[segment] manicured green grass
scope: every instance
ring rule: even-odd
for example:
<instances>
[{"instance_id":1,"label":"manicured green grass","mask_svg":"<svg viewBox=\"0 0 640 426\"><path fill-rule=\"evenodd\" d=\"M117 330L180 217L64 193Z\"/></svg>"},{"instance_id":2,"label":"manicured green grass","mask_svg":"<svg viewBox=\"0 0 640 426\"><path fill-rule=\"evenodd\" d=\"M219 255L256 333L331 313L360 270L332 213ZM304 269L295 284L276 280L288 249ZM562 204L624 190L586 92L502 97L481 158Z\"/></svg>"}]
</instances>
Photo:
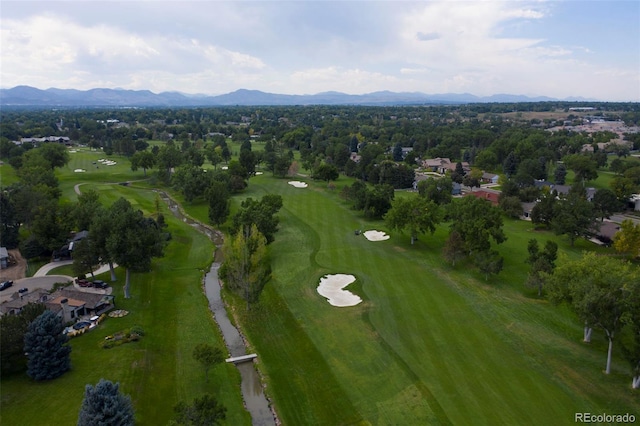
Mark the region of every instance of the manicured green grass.
<instances>
[{"instance_id":1,"label":"manicured green grass","mask_svg":"<svg viewBox=\"0 0 640 426\"><path fill-rule=\"evenodd\" d=\"M606 355L604 340L599 335L590 346L581 343L581 325L566 308L552 306L523 285L528 268L525 262L527 240L533 238L558 241L561 250L572 256L595 247L583 241L570 248L566 239L533 229L530 223L506 220L505 227L509 239L498 248L506 260L503 273L487 280L465 261L451 268L439 254L447 234L446 224L411 247L408 235L389 231L383 222L368 221L349 209L339 198L338 191L326 191L326 185L312 183L308 189L295 189L285 181L264 176L253 178L247 196L258 197L267 192L283 195L280 231L271 247L273 279L266 287L260 302L247 314L239 301L234 306L259 357L260 366L267 378L269 391L285 424L346 424L360 421L375 424L571 424L575 412L638 412L637 393L629 391L629 370L616 348L615 369L609 377L602 374ZM365 300L356 307L338 308L329 305L315 290L322 275L332 273L350 273L358 278L349 288ZM354 234L354 229L379 229L392 235L390 240L374 243Z\"/></svg>"},{"instance_id":2,"label":"manicured green grass","mask_svg":"<svg viewBox=\"0 0 640 426\"><path fill-rule=\"evenodd\" d=\"M155 260L151 273L132 274L132 299L123 299L124 270L117 270L117 281L113 284L117 308L129 310L130 314L122 318L108 318L94 330L71 340L72 352L72 370L59 378L48 382L36 383L22 375L2 379L2 392L0 410L2 424L27 425L75 424L86 384L95 384L102 378L120 382L122 391L132 396L137 423L143 425L165 425L173 415L173 406L181 400L187 402L206 393L212 393L228 408L227 424L250 424L249 414L244 410L239 388L240 378L235 366L227 364L217 366L210 371L209 384L205 383L204 372L191 355L194 346L204 342L224 347L220 333L214 322L201 286L202 278L212 259L213 246L207 238L189 226L173 218L164 205L162 206L173 237L166 249L164 258ZM155 210L153 193L116 185L102 186L101 196L109 203L121 196L136 201L138 207L147 213ZM146 331L142 340L110 349L101 349L98 345L107 336L133 325L140 325ZM108 282L108 273L98 277Z\"/></svg>"},{"instance_id":3,"label":"manicured green grass","mask_svg":"<svg viewBox=\"0 0 640 426\"><path fill-rule=\"evenodd\" d=\"M284 424L569 424L575 411L639 413L638 393L630 391L628 366L620 358L619 347L614 348L614 369L610 376L602 375L606 354L605 339L596 332L591 345L581 344L581 325L566 308L551 306L523 284L529 266L524 263L528 239L553 240L571 257L578 257L582 250L603 250L581 240L572 248L564 238L533 229L529 222L504 220L508 240L497 248L505 258L505 270L488 281L465 261L451 268L439 254L447 234L446 224L439 227L434 236L425 235L412 247L406 234L390 231L383 222L367 220L352 210L338 197L342 187L352 181L341 176L333 192L301 176L311 187L301 190L267 174L253 177L246 192L233 198L234 209L244 197L259 198L268 192L283 195L280 230L271 248L273 275L258 303L247 313L244 302L225 292L258 358L258 366L265 375L268 392ZM211 371L209 385L205 384L202 371L190 355L196 343L223 344L200 286L202 274L211 260L212 244L190 227L174 219L163 204L162 209L173 236L163 259L156 260L151 274L133 274L133 299L122 299L123 270L115 283L116 305L132 312L122 319L109 319L91 332L73 340L72 371L49 383L34 383L23 376L3 378L0 410L1 424L74 424L85 384L96 383L101 377L120 382L124 392L132 395L138 424L167 424L175 404L212 391L228 408L228 425L251 423L241 404L238 370L226 364ZM116 183L145 179L142 171L130 172L128 159L111 156L119 165L89 169L103 154L87 151L72 154L72 163L58 173L64 198L75 201L74 185L83 181L82 189L96 189L106 205L123 196L148 215L156 212L155 197L147 180L124 187ZM315 290L321 276L331 273L353 273L358 280L348 288L364 299L359 306L347 308L331 307ZM104 337L138 323L147 335L140 341L107 350L97 348ZM170 191L192 217L207 222L207 205L201 201L186 205L181 197ZM391 240L373 243L353 233L357 229L379 229L391 234ZM86 168L86 173L73 173L76 168Z\"/></svg>"},{"instance_id":4,"label":"manicured green grass","mask_svg":"<svg viewBox=\"0 0 640 426\"><path fill-rule=\"evenodd\" d=\"M5 187L11 185L19 180L16 174L15 170L8 162L4 162L4 164L0 165L0 186Z\"/></svg>"}]
</instances>

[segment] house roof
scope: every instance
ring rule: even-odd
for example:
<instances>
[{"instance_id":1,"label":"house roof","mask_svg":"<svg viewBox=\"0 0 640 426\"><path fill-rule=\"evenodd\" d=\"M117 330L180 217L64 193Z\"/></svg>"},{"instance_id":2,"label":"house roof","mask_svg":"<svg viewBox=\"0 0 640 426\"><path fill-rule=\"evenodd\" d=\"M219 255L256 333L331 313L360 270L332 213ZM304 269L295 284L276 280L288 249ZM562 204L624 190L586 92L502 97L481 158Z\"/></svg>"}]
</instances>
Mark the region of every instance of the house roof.
<instances>
[{"instance_id":1,"label":"house roof","mask_svg":"<svg viewBox=\"0 0 640 426\"><path fill-rule=\"evenodd\" d=\"M489 201L494 205L497 205L499 201L499 197L501 193L500 191L494 190L487 188L483 188L470 192L465 195L469 195Z\"/></svg>"},{"instance_id":2,"label":"house roof","mask_svg":"<svg viewBox=\"0 0 640 426\"><path fill-rule=\"evenodd\" d=\"M534 207L537 203L535 202L522 202L521 204L523 212L530 213L531 213Z\"/></svg>"},{"instance_id":3,"label":"house roof","mask_svg":"<svg viewBox=\"0 0 640 426\"><path fill-rule=\"evenodd\" d=\"M616 223L607 221L605 221L600 224L600 228L597 232L598 235L612 239L620 229L620 225Z\"/></svg>"},{"instance_id":4,"label":"house roof","mask_svg":"<svg viewBox=\"0 0 640 426\"><path fill-rule=\"evenodd\" d=\"M0 313L5 314L13 310L20 310L25 306L30 303L44 303L49 295L48 291L43 289L35 289L35 290L14 299L3 302L0 306Z\"/></svg>"},{"instance_id":5,"label":"house roof","mask_svg":"<svg viewBox=\"0 0 640 426\"><path fill-rule=\"evenodd\" d=\"M87 237L88 235L88 231L86 230L82 230L84 231L77 232L74 236L71 241L73 242L77 242Z\"/></svg>"},{"instance_id":6,"label":"house roof","mask_svg":"<svg viewBox=\"0 0 640 426\"><path fill-rule=\"evenodd\" d=\"M62 296L58 296L52 300L48 301L47 304L51 304L60 305L66 298L68 306L77 307L81 307L86 305L86 302L84 301L71 298Z\"/></svg>"},{"instance_id":7,"label":"house roof","mask_svg":"<svg viewBox=\"0 0 640 426\"><path fill-rule=\"evenodd\" d=\"M446 158L442 158L438 157L438 158L429 159L425 159L422 164L426 167L436 167L448 164L452 164L451 163L450 159Z\"/></svg>"},{"instance_id":8,"label":"house roof","mask_svg":"<svg viewBox=\"0 0 640 426\"><path fill-rule=\"evenodd\" d=\"M89 293L76 290L73 289L73 286L69 286L58 290L52 294L52 296L69 299L69 303L71 306L71 300L74 299L81 302L85 304L85 307L89 309L93 309L97 306L104 303L108 299L112 299L112 296L107 296L103 294Z\"/></svg>"}]
</instances>

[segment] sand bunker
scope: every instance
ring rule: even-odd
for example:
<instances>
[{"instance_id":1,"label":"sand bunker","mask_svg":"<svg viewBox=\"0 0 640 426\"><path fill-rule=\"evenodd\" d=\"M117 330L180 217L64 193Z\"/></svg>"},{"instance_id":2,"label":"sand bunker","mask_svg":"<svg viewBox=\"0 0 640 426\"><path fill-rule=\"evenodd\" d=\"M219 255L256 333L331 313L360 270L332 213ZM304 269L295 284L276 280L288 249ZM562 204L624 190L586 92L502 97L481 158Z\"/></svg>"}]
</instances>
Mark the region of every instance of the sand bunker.
<instances>
[{"instance_id":1,"label":"sand bunker","mask_svg":"<svg viewBox=\"0 0 640 426\"><path fill-rule=\"evenodd\" d=\"M77 173L82 173L87 171L83 169L82 169L75 169L74 172Z\"/></svg>"},{"instance_id":2,"label":"sand bunker","mask_svg":"<svg viewBox=\"0 0 640 426\"><path fill-rule=\"evenodd\" d=\"M390 238L391 237L384 232L375 230L370 230L363 233L366 238L370 241L381 241L386 240Z\"/></svg>"},{"instance_id":3,"label":"sand bunker","mask_svg":"<svg viewBox=\"0 0 640 426\"><path fill-rule=\"evenodd\" d=\"M256 174L254 175L258 176L256 175L261 175L264 173L259 171L254 173Z\"/></svg>"},{"instance_id":4,"label":"sand bunker","mask_svg":"<svg viewBox=\"0 0 640 426\"><path fill-rule=\"evenodd\" d=\"M297 188L305 188L308 186L307 183L299 181L290 181L287 183Z\"/></svg>"},{"instance_id":5,"label":"sand bunker","mask_svg":"<svg viewBox=\"0 0 640 426\"><path fill-rule=\"evenodd\" d=\"M356 280L355 276L346 274L335 274L331 275L326 275L321 278L317 291L319 294L328 299L329 304L333 306L340 307L354 306L362 302L362 299L349 291L342 289L344 288Z\"/></svg>"}]
</instances>

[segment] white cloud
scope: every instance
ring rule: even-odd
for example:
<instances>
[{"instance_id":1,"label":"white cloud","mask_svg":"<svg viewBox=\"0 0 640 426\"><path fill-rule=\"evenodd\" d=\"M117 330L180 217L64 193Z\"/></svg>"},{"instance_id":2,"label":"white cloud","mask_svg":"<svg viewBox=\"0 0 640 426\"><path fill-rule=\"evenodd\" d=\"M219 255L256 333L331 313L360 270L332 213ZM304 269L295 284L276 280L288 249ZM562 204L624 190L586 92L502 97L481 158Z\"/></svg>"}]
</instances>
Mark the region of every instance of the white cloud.
<instances>
[{"instance_id":1,"label":"white cloud","mask_svg":"<svg viewBox=\"0 0 640 426\"><path fill-rule=\"evenodd\" d=\"M585 8L570 8L563 3L539 1L488 1L334 2L251 2L219 1L177 2L121 2L116 8L110 2L5 2L0 23L0 76L3 87L25 84L43 88L56 87L86 89L101 86L159 91L172 90L199 93L222 93L244 88L284 93L312 93L335 90L354 94L382 90L440 93L448 91L488 95L496 93L519 93L539 95L600 97L607 100L640 99L637 71L640 62L638 37L617 37L606 43L607 31L596 37L566 38L567 34L582 34L572 28L574 18ZM601 45L611 46L604 60ZM562 24L562 30L545 26ZM597 13L608 13L605 7Z\"/></svg>"},{"instance_id":2,"label":"white cloud","mask_svg":"<svg viewBox=\"0 0 640 426\"><path fill-rule=\"evenodd\" d=\"M2 50L2 82L4 86L23 84L37 85L39 81L48 80L47 86L69 87L69 83L80 84L74 88L88 89L99 85L139 89L168 90L172 88L171 80L189 80L195 75L203 75L212 67L219 67L238 74L266 68L262 59L195 39L175 38L164 34L143 35L105 24L90 26L82 25L55 15L42 15L23 20L3 20L1 36ZM46 68L46 76L42 75Z\"/></svg>"}]
</instances>

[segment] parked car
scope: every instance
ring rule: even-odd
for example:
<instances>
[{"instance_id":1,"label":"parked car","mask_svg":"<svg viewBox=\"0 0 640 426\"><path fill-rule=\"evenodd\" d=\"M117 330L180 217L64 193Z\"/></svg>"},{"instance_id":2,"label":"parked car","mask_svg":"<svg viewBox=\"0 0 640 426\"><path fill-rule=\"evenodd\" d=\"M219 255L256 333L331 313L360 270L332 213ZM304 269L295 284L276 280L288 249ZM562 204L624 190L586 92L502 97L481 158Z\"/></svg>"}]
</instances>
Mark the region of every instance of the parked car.
<instances>
[{"instance_id":1,"label":"parked car","mask_svg":"<svg viewBox=\"0 0 640 426\"><path fill-rule=\"evenodd\" d=\"M23 293L27 293L29 291L28 288L20 288L18 291L18 293L22 294Z\"/></svg>"},{"instance_id":2,"label":"parked car","mask_svg":"<svg viewBox=\"0 0 640 426\"><path fill-rule=\"evenodd\" d=\"M101 280L96 280L94 281L93 282L93 287L95 288L106 289L108 286L109 285L105 282Z\"/></svg>"},{"instance_id":3,"label":"parked car","mask_svg":"<svg viewBox=\"0 0 640 426\"><path fill-rule=\"evenodd\" d=\"M92 282L89 281L85 279L77 279L77 284L81 287L91 287L93 286Z\"/></svg>"},{"instance_id":4,"label":"parked car","mask_svg":"<svg viewBox=\"0 0 640 426\"><path fill-rule=\"evenodd\" d=\"M0 291L4 290L12 286L13 285L13 281L9 280L10 281L5 281L1 283L0 284Z\"/></svg>"}]
</instances>

